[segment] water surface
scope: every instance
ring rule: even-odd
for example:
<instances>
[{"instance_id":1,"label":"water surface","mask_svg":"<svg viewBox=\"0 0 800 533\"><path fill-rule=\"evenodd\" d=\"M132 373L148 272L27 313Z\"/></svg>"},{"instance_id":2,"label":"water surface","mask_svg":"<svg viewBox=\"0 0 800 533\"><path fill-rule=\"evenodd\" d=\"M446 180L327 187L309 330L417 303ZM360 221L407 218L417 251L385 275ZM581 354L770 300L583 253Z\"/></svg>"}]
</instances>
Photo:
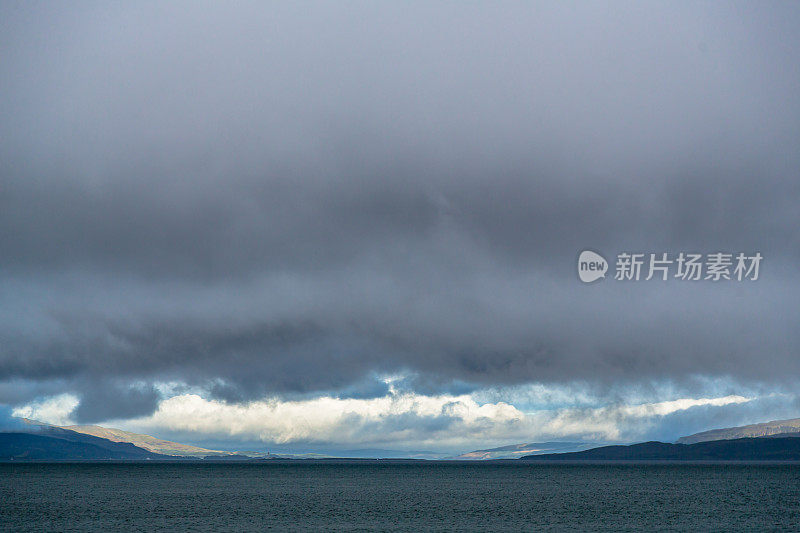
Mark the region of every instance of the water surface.
<instances>
[{"instance_id":1,"label":"water surface","mask_svg":"<svg viewBox=\"0 0 800 533\"><path fill-rule=\"evenodd\" d=\"M717 464L713 465L660 464L568 465L509 463L375 463L337 464L322 462L295 463L212 464L0 464L0 525L3 531L141 531L164 530L186 531L341 530L419 531L676 530L800 530L800 465Z\"/></svg>"}]
</instances>

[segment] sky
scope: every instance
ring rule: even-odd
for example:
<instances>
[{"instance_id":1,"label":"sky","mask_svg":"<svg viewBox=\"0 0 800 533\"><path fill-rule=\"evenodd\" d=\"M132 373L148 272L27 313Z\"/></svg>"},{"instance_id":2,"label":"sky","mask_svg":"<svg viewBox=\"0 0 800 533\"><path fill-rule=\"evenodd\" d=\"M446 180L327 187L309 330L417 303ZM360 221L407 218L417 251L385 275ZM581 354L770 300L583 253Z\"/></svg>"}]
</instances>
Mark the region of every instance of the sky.
<instances>
[{"instance_id":1,"label":"sky","mask_svg":"<svg viewBox=\"0 0 800 533\"><path fill-rule=\"evenodd\" d=\"M796 3L540 2L425 2L49 3L0 1L0 404L9 413L58 424L99 424L232 449L248 446L304 451L365 448L459 451L543 440L635 441L655 438L667 440L711 428L800 416L800 287L796 281L800 252L800 7ZM614 280L614 259L621 253L721 252L763 255L758 280ZM611 264L607 278L588 285L578 280L576 258L585 248L599 252Z\"/></svg>"}]
</instances>

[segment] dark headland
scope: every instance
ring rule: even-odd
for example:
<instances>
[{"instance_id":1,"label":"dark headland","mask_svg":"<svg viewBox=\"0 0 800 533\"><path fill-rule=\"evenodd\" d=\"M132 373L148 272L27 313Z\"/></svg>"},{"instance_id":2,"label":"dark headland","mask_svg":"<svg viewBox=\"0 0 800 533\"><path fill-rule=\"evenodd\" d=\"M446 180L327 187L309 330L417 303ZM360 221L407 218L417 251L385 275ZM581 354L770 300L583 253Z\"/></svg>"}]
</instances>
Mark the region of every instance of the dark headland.
<instances>
[{"instance_id":1,"label":"dark headland","mask_svg":"<svg viewBox=\"0 0 800 533\"><path fill-rule=\"evenodd\" d=\"M654 441L630 445L605 446L576 452L524 456L521 460L536 461L652 461L656 460L681 461L800 461L800 439L797 434L786 434L774 436L700 442L695 444L667 443Z\"/></svg>"}]
</instances>

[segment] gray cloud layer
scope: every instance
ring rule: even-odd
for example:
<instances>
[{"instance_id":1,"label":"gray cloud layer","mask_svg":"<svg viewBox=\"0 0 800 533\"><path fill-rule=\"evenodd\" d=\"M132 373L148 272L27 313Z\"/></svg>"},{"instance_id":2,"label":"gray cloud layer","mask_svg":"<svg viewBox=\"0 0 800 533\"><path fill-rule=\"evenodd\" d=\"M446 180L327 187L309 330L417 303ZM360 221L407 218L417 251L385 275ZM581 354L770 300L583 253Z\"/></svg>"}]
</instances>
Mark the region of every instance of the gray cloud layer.
<instances>
[{"instance_id":1,"label":"gray cloud layer","mask_svg":"<svg viewBox=\"0 0 800 533\"><path fill-rule=\"evenodd\" d=\"M500 6L329 4L306 6L139 4L125 7L86 3L76 7L4 3L0 17L0 115L0 375L29 385L0 388L0 401L18 401L20 393L53 387L82 393L81 420L146 414L154 404L153 390L123 384L166 379L208 385L222 398L345 390L355 394L381 393L365 383L377 372L414 371L422 388L447 387L452 381L486 384L583 379L598 382L680 379L694 374L729 375L742 380L782 381L800 371L797 296L800 105L799 9L789 3L758 10L744 4L681 6L632 4L565 6L508 3ZM621 251L760 251L766 257L760 282L719 285L675 282L580 286L573 266L578 251L588 245L611 256Z\"/></svg>"}]
</instances>

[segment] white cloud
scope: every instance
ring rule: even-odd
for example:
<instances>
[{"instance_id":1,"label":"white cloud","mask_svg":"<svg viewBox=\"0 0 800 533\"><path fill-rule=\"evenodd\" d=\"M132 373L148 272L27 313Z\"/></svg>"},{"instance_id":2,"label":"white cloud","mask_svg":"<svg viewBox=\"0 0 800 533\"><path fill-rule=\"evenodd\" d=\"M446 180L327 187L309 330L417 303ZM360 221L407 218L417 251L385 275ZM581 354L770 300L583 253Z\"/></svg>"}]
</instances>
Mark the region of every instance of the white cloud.
<instances>
[{"instance_id":1,"label":"white cloud","mask_svg":"<svg viewBox=\"0 0 800 533\"><path fill-rule=\"evenodd\" d=\"M15 408L12 412L12 416L31 419L55 425L68 425L73 423L69 417L72 412L79 404L79 399L74 395L67 393L52 397Z\"/></svg>"},{"instance_id":2,"label":"white cloud","mask_svg":"<svg viewBox=\"0 0 800 533\"><path fill-rule=\"evenodd\" d=\"M293 401L274 398L238 404L205 398L201 391L179 393L179 383L161 387L165 395L154 415L136 419L111 421L107 425L160 436L179 434L198 440L211 438L240 442L258 442L282 444L323 444L392 447L396 449L422 446L439 450L460 450L505 444L557 439L581 439L601 441L635 440L668 416L695 407L719 407L748 403L752 398L736 395L707 398L684 398L648 403L627 403L588 408L584 402L591 401L589 396L579 395L580 402L568 407L523 411L508 401L485 401L489 397L501 396L488 390L462 395L427 395L399 391L392 387L389 394L378 398L364 399L325 397ZM70 423L70 413L78 406L78 399L69 393L16 408L13 415L61 425ZM535 389L537 396L548 396L548 392ZM563 391L558 391L557 397L563 401ZM530 399L522 394L522 403Z\"/></svg>"},{"instance_id":3,"label":"white cloud","mask_svg":"<svg viewBox=\"0 0 800 533\"><path fill-rule=\"evenodd\" d=\"M479 404L468 395L456 396L447 395L429 396L407 393L393 393L383 397L372 399L343 399L324 397L301 401L266 400L244 404L230 404L214 400L207 400L196 394L182 394L162 401L157 411L150 417L131 421L133 425L239 438L284 443L303 441L349 443L430 441L444 437L448 440L461 439L468 435L474 438L497 426L521 422L526 415L508 403Z\"/></svg>"},{"instance_id":4,"label":"white cloud","mask_svg":"<svg viewBox=\"0 0 800 533\"><path fill-rule=\"evenodd\" d=\"M556 435L577 435L600 440L619 440L625 437L632 438L642 434L662 417L697 406L714 406L718 407L749 402L754 399L736 395L730 395L725 397L696 399L686 398L660 402L629 405L615 405L592 409L563 409L541 426L543 431Z\"/></svg>"},{"instance_id":5,"label":"white cloud","mask_svg":"<svg viewBox=\"0 0 800 533\"><path fill-rule=\"evenodd\" d=\"M692 399L688 398L654 403L649 403L632 406L621 407L621 411L632 416L639 416L643 417L656 415L661 416L667 415L675 412L688 409L695 406L702 406L706 405L717 406L722 406L731 404L746 403L753 399L737 395L730 395L725 397Z\"/></svg>"},{"instance_id":6,"label":"white cloud","mask_svg":"<svg viewBox=\"0 0 800 533\"><path fill-rule=\"evenodd\" d=\"M545 409L526 413L508 402L480 403L471 395L429 395L393 392L383 397L371 399L343 399L327 397L298 401L265 400L241 404L232 404L203 398L200 394L182 394L163 400L153 416L129 421L129 425L146 432L168 431L242 440L282 443L321 443L406 446L438 446L442 448L559 438L582 438L610 441L636 437L664 416L698 406L721 406L749 402L749 398L738 396L693 399L687 398L653 403L586 408Z\"/></svg>"}]
</instances>

